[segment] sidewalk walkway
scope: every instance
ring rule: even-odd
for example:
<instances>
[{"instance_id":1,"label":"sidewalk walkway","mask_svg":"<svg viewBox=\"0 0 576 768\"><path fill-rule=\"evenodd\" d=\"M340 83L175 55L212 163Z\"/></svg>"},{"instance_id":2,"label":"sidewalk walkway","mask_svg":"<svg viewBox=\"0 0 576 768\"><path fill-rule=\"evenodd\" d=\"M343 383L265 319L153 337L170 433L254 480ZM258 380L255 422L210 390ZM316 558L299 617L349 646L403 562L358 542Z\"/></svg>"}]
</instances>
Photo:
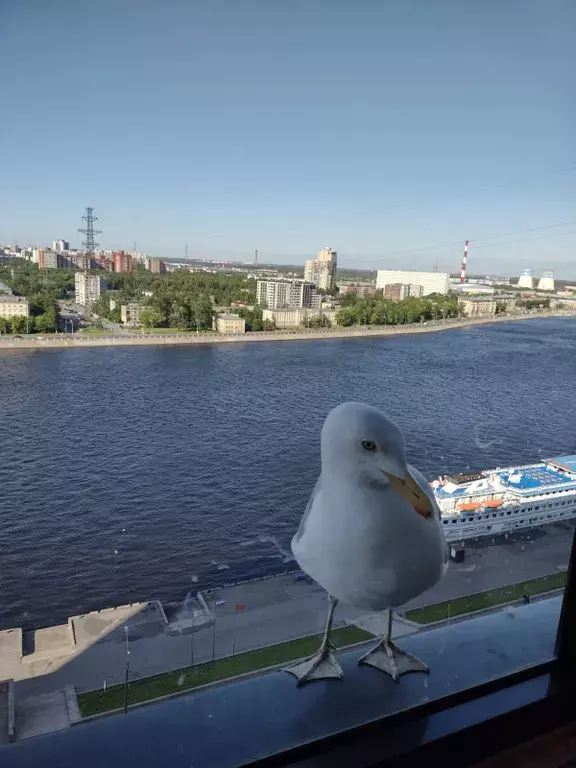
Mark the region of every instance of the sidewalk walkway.
<instances>
[{"instance_id":1,"label":"sidewalk walkway","mask_svg":"<svg viewBox=\"0 0 576 768\"><path fill-rule=\"evenodd\" d=\"M61 690L73 685L78 693L124 682L127 662L129 666L129 678L133 680L192 665L321 632L323 628L327 611L326 594L314 585L300 585L295 592L293 576L274 578L274 594L254 607L248 602L244 610L218 613L212 602L205 611L196 600L186 613L179 612L169 623L158 608L152 610L150 603L117 608L71 618L68 624L35 632L35 652L22 656L20 632L0 633L0 678L14 678L17 702ZM362 612L339 605L335 627L354 622L361 626ZM278 592L283 593L285 599L278 601Z\"/></svg>"}]
</instances>

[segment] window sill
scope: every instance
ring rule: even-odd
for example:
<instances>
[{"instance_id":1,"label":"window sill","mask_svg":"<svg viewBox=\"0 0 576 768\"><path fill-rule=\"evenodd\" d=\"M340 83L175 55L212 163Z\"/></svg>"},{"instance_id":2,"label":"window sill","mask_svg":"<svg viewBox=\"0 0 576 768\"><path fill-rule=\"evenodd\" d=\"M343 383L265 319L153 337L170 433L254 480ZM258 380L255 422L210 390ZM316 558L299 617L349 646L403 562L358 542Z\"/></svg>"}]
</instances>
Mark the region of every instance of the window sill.
<instances>
[{"instance_id":1,"label":"window sill","mask_svg":"<svg viewBox=\"0 0 576 768\"><path fill-rule=\"evenodd\" d=\"M431 675L409 674L396 683L375 669L358 666L359 649L339 654L345 681L318 682L297 689L293 677L278 671L181 697L35 739L14 744L0 750L2 768L30 766L127 766L168 765L172 768L192 765L196 768L234 768L256 762L272 765L332 766L353 764L358 768L423 749L506 711L507 704L514 703L513 689L524 686L524 694L511 709L535 701L549 690L548 674L536 678L536 667L552 661L562 600L559 596L402 638L400 645L421 657L430 667ZM378 740L377 760L366 746L371 739ZM516 685L503 688L502 678L512 675Z\"/></svg>"}]
</instances>

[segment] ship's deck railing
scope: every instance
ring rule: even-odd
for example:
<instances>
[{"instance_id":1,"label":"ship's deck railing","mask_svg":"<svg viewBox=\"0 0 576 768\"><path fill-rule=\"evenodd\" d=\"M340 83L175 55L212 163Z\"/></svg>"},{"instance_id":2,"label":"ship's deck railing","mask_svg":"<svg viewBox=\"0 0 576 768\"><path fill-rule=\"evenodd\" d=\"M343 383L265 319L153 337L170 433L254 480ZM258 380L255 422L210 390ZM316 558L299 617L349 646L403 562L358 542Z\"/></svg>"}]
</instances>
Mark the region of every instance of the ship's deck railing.
<instances>
[{"instance_id":1,"label":"ship's deck railing","mask_svg":"<svg viewBox=\"0 0 576 768\"><path fill-rule=\"evenodd\" d=\"M533 468L547 465L547 461L540 461L538 462L533 462L525 465L521 465L502 467L498 467L486 470L482 470L482 473L488 476L500 472L508 472L512 474L520 470Z\"/></svg>"},{"instance_id":2,"label":"ship's deck railing","mask_svg":"<svg viewBox=\"0 0 576 768\"><path fill-rule=\"evenodd\" d=\"M504 498L504 503L496 509L500 510L512 507L522 507L522 512L526 508L528 504L567 497L568 496L575 497L576 502L576 488L570 489L531 496L528 498L512 495ZM462 497L457 497L453 499L437 499L440 508L442 512L454 512L458 513L466 511L457 509L457 504L462 503L468 503L462 501ZM470 513L476 514L480 510L471 510ZM488 509L482 511L480 514L488 513ZM473 495L466 498L474 499ZM453 502L448 505L447 502Z\"/></svg>"}]
</instances>

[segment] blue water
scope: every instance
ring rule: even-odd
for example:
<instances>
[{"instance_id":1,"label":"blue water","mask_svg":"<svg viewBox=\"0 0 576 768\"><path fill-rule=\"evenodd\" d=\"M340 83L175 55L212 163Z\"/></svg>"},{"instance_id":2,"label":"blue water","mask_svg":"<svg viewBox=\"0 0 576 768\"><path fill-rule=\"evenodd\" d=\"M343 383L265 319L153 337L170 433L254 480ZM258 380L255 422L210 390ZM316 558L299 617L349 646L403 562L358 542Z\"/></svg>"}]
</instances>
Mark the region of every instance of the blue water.
<instances>
[{"instance_id":1,"label":"blue water","mask_svg":"<svg viewBox=\"0 0 576 768\"><path fill-rule=\"evenodd\" d=\"M0 360L0 627L48 625L87 610L148 598L176 600L201 587L289 569L289 545L319 470L319 431L325 415L335 404L353 399L377 404L405 429L410 460L431 478L448 471L475 470L576 452L576 319L540 319L399 338L355 339L203 346L3 351Z\"/></svg>"}]
</instances>

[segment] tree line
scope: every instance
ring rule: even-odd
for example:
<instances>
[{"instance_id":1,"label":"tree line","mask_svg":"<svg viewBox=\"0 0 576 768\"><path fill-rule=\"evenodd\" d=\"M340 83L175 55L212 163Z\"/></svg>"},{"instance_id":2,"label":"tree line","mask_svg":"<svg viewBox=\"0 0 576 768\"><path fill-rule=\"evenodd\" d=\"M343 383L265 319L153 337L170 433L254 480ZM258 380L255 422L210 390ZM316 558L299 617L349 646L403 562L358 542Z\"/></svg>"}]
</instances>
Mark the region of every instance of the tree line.
<instances>
[{"instance_id":1,"label":"tree line","mask_svg":"<svg viewBox=\"0 0 576 768\"><path fill-rule=\"evenodd\" d=\"M29 305L29 317L0 318L0 333L49 333L57 330L59 321L58 307L56 299L65 297L74 287L74 270L47 270L41 273L36 264L32 264L22 259L14 259L4 263L0 263L0 281L9 286L16 295L27 297Z\"/></svg>"},{"instance_id":2,"label":"tree line","mask_svg":"<svg viewBox=\"0 0 576 768\"><path fill-rule=\"evenodd\" d=\"M256 281L240 275L221 273L190 272L184 269L162 275L149 272L138 264L133 273L103 273L108 288L116 292L112 295L103 293L93 308L95 313L114 322L121 322L121 305L133 302L143 305L140 315L140 321L146 327L170 327L185 330L211 330L216 306L228 307L233 301L254 305L256 298Z\"/></svg>"},{"instance_id":3,"label":"tree line","mask_svg":"<svg viewBox=\"0 0 576 768\"><path fill-rule=\"evenodd\" d=\"M433 294L425 298L410 297L399 301L394 301L384 298L381 289L372 296L362 298L354 294L345 294L342 298L341 307L336 313L336 323L342 326L363 325L386 325L407 324L458 317L463 314L463 309L459 305L457 296Z\"/></svg>"}]
</instances>

